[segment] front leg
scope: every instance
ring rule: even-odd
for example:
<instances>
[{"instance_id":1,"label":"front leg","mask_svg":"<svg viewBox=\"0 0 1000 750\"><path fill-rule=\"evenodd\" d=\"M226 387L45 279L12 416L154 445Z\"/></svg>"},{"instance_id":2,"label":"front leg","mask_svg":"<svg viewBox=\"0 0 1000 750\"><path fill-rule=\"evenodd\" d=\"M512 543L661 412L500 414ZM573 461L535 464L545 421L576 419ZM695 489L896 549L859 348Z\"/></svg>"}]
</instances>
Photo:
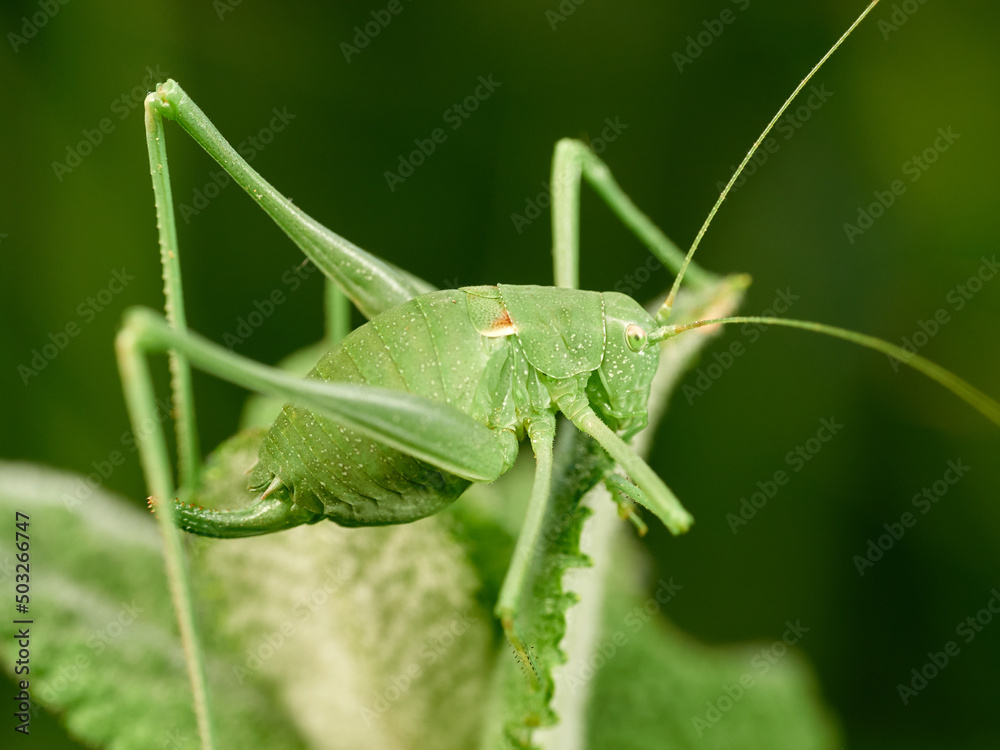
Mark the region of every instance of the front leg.
<instances>
[{"instance_id":1,"label":"front leg","mask_svg":"<svg viewBox=\"0 0 1000 750\"><path fill-rule=\"evenodd\" d=\"M583 396L568 394L558 400L559 408L579 430L591 436L621 466L634 482L615 482L616 489L630 495L635 501L655 514L674 535L685 533L693 522L693 518L674 494L646 463L613 431L599 417ZM632 494L628 490L635 485L641 492Z\"/></svg>"}]
</instances>

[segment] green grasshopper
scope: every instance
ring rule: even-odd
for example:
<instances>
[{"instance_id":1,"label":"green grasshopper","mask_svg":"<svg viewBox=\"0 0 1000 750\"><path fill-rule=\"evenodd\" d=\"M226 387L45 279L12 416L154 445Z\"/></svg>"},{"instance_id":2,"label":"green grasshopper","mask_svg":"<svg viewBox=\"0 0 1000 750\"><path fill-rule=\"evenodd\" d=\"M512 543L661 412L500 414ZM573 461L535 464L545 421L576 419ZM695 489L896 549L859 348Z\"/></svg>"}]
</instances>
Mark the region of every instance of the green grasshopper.
<instances>
[{"instance_id":1,"label":"green grasshopper","mask_svg":"<svg viewBox=\"0 0 1000 750\"><path fill-rule=\"evenodd\" d=\"M873 2L790 96L734 174L686 255L628 199L605 164L580 141L564 139L556 145L552 170L552 220L555 287L499 285L441 290L350 243L301 211L250 168L175 81L162 83L145 101L146 127L167 297L166 318L148 309L128 310L116 344L129 410L152 498L167 523L209 537L240 537L268 533L327 519L348 527L408 523L438 512L459 497L472 482L492 482L512 467L521 440L528 437L536 459L536 472L524 523L495 609L512 644L527 660L529 651L518 634L517 613L549 498L557 413L598 442L624 472L607 476L608 486L651 511L675 535L687 531L693 519L662 480L628 447L628 440L646 425L646 408L662 342L685 331L713 324L751 322L804 328L847 339L889 355L929 375L1000 425L1000 405L946 370L879 339L816 323L775 318L733 317L668 323L681 282L695 289L746 284L745 276L721 280L693 264L691 259L715 213L761 142L818 68L873 8ZM175 120L249 193L305 254L369 321L337 342L304 380L245 359L188 331L185 316L162 119ZM260 443L257 463L248 470L247 489L257 500L242 510L221 510L203 491L190 376L191 365L243 387L288 401ZM614 212L676 277L665 303L652 315L626 294L578 290L579 190L585 178ZM176 489L147 364L147 354L170 354L179 449L180 487ZM346 307L335 294L330 326L343 331ZM190 610L180 606L182 631L194 642ZM183 599L183 565L174 563L173 584ZM205 688L195 673L195 694ZM175 553L180 544L168 534Z\"/></svg>"}]
</instances>

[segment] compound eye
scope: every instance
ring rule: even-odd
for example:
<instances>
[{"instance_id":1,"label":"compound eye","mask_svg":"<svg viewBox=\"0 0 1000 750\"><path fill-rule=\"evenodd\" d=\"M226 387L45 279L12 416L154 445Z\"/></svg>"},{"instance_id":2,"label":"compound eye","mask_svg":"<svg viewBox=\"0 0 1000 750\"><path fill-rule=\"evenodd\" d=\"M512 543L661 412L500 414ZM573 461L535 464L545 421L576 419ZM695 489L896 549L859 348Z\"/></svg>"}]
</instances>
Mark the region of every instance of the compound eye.
<instances>
[{"instance_id":1,"label":"compound eye","mask_svg":"<svg viewBox=\"0 0 1000 750\"><path fill-rule=\"evenodd\" d=\"M630 324L625 331L626 342L629 348L634 352L640 352L646 347L648 342L646 331L638 325Z\"/></svg>"}]
</instances>

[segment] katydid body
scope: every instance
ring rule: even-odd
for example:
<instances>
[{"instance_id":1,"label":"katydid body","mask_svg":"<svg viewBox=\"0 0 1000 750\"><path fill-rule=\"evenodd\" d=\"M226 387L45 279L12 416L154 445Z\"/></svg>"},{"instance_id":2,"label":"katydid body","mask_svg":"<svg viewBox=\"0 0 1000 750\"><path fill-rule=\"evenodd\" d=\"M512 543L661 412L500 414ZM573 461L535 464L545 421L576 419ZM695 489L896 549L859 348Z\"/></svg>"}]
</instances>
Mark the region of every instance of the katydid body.
<instances>
[{"instance_id":1,"label":"katydid body","mask_svg":"<svg viewBox=\"0 0 1000 750\"><path fill-rule=\"evenodd\" d=\"M385 311L351 333L319 361L308 377L393 389L451 405L490 429L504 458L501 472L512 467L518 445L533 424L550 422L561 408L580 421L591 408L626 440L646 425L648 392L658 361L658 351L646 345L646 335L657 324L643 308L626 295L542 287L501 285L432 292ZM233 537L265 533L327 518L345 526L368 526L411 522L435 513L457 499L470 484L470 480L436 468L311 411L289 403L262 440L258 460L249 477L248 488L262 499L242 512L205 509L196 491L175 509L179 525L186 530L208 536ZM654 484L645 493L659 498L664 492Z\"/></svg>"},{"instance_id":2,"label":"katydid body","mask_svg":"<svg viewBox=\"0 0 1000 750\"><path fill-rule=\"evenodd\" d=\"M312 219L271 186L243 160L177 84L169 80L146 98L146 127L164 268L167 320L148 310L130 310L117 341L120 369L153 502L169 522L206 536L235 537L266 533L328 518L349 527L401 523L422 518L452 503L472 481L492 482L512 466L520 438L529 438L537 466L528 511L495 607L509 639L524 660L532 658L516 626L517 612L544 520L550 487L557 412L596 440L630 477L613 479L614 487L654 513L673 533L684 533L693 521L667 486L624 442L646 424L646 403L660 351L647 336L661 323L625 294L577 291L579 182L585 178L666 267L679 270L685 256L624 194L606 167L583 143L560 140L551 169L569 189L553 197L554 287L486 286L438 292L429 284L364 251ZM248 360L187 331L162 118L174 119L246 190L369 321L334 347L304 380ZM246 509L209 509L220 499L203 496L189 370L191 365L258 392L281 397L288 403L263 440L248 482L253 500ZM156 408L146 357L157 351L171 356L180 464L180 487L175 488L162 426L144 430ZM745 287L745 278L720 279L691 264L688 284L701 289ZM193 614L182 606L182 626L194 642ZM343 320L330 320L330 330L343 329ZM187 586L180 569L176 586Z\"/></svg>"}]
</instances>

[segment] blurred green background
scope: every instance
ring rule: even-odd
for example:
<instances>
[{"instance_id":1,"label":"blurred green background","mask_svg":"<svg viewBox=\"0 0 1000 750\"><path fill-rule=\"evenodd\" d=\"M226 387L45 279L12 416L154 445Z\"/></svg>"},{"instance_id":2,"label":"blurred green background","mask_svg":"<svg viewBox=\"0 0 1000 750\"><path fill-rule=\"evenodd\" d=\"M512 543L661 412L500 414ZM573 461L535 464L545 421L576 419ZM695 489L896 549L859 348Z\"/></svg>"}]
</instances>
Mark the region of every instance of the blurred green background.
<instances>
[{"instance_id":1,"label":"blurred green background","mask_svg":"<svg viewBox=\"0 0 1000 750\"><path fill-rule=\"evenodd\" d=\"M861 2L577 0L491 4L410 2L347 61L342 46L389 3L69 2L47 17L38 2L5 2L0 12L7 41L0 55L4 115L0 122L0 248L5 292L0 296L0 454L90 474L117 449L128 427L111 341L128 305L162 306L162 284L140 102L152 78L175 77L234 144L267 129L276 109L293 117L256 150L252 165L306 210L355 242L441 286L504 282L551 283L549 213L526 224L511 219L544 191L554 141L563 136L590 138L630 196L679 244L687 246L735 164L788 93L862 8ZM1000 668L1000 625L990 623L968 644L954 632L959 622L984 608L998 585L1000 430L939 387L869 351L805 333L770 329L756 340L733 328L712 353L740 340L746 351L700 395L677 393L654 450L653 465L696 515L697 526L677 541L655 527L647 539L660 571L685 587L667 612L685 630L710 643L779 638L788 619L811 628L799 645L816 667L822 690L855 748L995 747L1000 735L995 676ZM753 274L745 312L764 312L780 291L797 297L788 314L862 330L898 343L943 309L950 319L919 351L1000 397L1000 277L960 301L960 289L997 251L1000 222L994 176L1000 163L1000 7L988 0L909 2L880 6L815 80L831 95L775 136L778 149L726 202L699 253L709 270ZM301 260L295 248L237 187L230 185L178 223L191 326L219 342L277 288L288 298L235 350L268 363L320 337L322 284L316 273L293 291L283 274ZM582 209L582 285L604 290L643 279L647 253L586 189ZM914 504L911 498L943 477L949 460L960 460L971 469L862 577L852 560ZM198 191L212 195L215 166L177 127L167 125L175 202L195 207ZM244 393L201 376L196 381L202 443L208 449L233 431ZM961 654L905 706L896 688L949 640L959 640ZM866 233L849 242L843 226L899 178L907 189ZM791 478L735 536L726 517L781 469ZM440 126L447 138L405 181L390 188L384 175ZM101 483L142 505L146 491L133 453ZM785 458L832 417L845 427L798 471ZM19 369L72 321L80 331L36 376ZM933 145L941 127L961 136L913 183L911 158ZM475 92L480 75L501 84L464 120L446 112ZM51 721L35 723L37 746L74 747ZM633 289L645 301L670 284L662 269ZM118 294L106 291L115 271L134 277Z\"/></svg>"}]
</instances>

